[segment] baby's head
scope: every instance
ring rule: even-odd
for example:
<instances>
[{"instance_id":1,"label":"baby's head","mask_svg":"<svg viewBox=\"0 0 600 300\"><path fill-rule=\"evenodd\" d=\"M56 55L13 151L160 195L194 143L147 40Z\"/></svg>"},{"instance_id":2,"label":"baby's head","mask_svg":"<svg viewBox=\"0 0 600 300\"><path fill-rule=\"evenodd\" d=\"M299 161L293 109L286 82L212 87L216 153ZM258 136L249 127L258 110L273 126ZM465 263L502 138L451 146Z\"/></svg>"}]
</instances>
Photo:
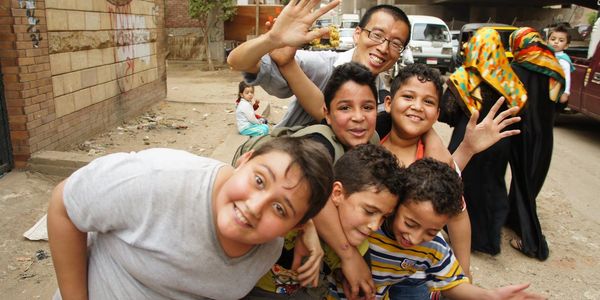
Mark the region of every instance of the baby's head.
<instances>
[{"instance_id":1,"label":"baby's head","mask_svg":"<svg viewBox=\"0 0 600 300\"><path fill-rule=\"evenodd\" d=\"M403 168L399 166L397 159L393 154L381 146L370 144L365 144L356 147L346 152L336 163L334 167L334 181L331 199L337 207L343 230L351 246L358 246L367 238L370 233L378 229L382 222L384 217L390 214L395 210L404 179Z\"/></svg>"},{"instance_id":2,"label":"baby's head","mask_svg":"<svg viewBox=\"0 0 600 300\"><path fill-rule=\"evenodd\" d=\"M254 87L250 85L248 85L245 81L241 81L239 84L238 89L238 101L242 98L247 100L250 101L254 98Z\"/></svg>"},{"instance_id":3,"label":"baby's head","mask_svg":"<svg viewBox=\"0 0 600 300\"><path fill-rule=\"evenodd\" d=\"M325 204L331 192L333 177L331 158L324 146L307 138L281 137L267 142L255 151L245 153L239 160L238 166L218 190L217 202L222 204L215 208L218 233L222 240L241 245L254 245L264 243L283 235L296 226L303 224L318 213Z\"/></svg>"},{"instance_id":4,"label":"baby's head","mask_svg":"<svg viewBox=\"0 0 600 300\"><path fill-rule=\"evenodd\" d=\"M374 80L374 75L364 66L357 63L351 62L339 66L335 68L323 91L325 106L325 118L340 142L349 148L362 144L368 143L375 131L375 125L377 114L377 104L376 97L377 93Z\"/></svg>"},{"instance_id":5,"label":"baby's head","mask_svg":"<svg viewBox=\"0 0 600 300\"><path fill-rule=\"evenodd\" d=\"M393 218L388 218L391 222L386 221L386 229L393 233L399 245L403 247L410 247L432 240L451 218L463 211L462 190L462 182L456 171L446 164L430 158L424 158L413 163L406 170L405 175L404 192L400 199L400 203Z\"/></svg>"},{"instance_id":6,"label":"baby's head","mask_svg":"<svg viewBox=\"0 0 600 300\"><path fill-rule=\"evenodd\" d=\"M385 100L385 109L391 115L392 121L392 128L401 138L414 138L422 135L428 131L438 119L439 113L439 103L441 98L443 87L442 77L438 70L422 64L412 64L402 68L391 84L391 96L387 96Z\"/></svg>"},{"instance_id":7,"label":"baby's head","mask_svg":"<svg viewBox=\"0 0 600 300\"><path fill-rule=\"evenodd\" d=\"M567 28L563 25L559 25L559 26L552 28L548 37L548 45L552 47L555 52L560 52L567 48L571 40L571 36Z\"/></svg>"}]
</instances>

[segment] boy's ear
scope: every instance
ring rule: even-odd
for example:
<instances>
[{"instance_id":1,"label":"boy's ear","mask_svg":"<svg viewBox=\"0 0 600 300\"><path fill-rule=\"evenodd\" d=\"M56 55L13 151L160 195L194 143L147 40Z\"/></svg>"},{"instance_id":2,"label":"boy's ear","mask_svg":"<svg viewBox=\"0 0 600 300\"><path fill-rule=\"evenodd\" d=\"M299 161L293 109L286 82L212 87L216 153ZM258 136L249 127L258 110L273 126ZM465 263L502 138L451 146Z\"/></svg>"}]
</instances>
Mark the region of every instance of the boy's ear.
<instances>
[{"instance_id":1,"label":"boy's ear","mask_svg":"<svg viewBox=\"0 0 600 300\"><path fill-rule=\"evenodd\" d=\"M254 151L255 150L251 150L241 155L237 160L234 166L236 169L242 166L249 160L252 155Z\"/></svg>"},{"instance_id":2,"label":"boy's ear","mask_svg":"<svg viewBox=\"0 0 600 300\"><path fill-rule=\"evenodd\" d=\"M384 100L385 111L389 113L391 112L391 108L392 98L390 95L387 95Z\"/></svg>"},{"instance_id":3,"label":"boy's ear","mask_svg":"<svg viewBox=\"0 0 600 300\"><path fill-rule=\"evenodd\" d=\"M344 199L344 189L342 183L339 181L335 181L333 184L332 192L331 193L330 198L336 207L339 206Z\"/></svg>"},{"instance_id":4,"label":"boy's ear","mask_svg":"<svg viewBox=\"0 0 600 300\"><path fill-rule=\"evenodd\" d=\"M327 105L324 105L322 106L323 114L325 117L325 121L326 119L327 124L331 124L330 115L329 116L329 111L326 106Z\"/></svg>"}]
</instances>

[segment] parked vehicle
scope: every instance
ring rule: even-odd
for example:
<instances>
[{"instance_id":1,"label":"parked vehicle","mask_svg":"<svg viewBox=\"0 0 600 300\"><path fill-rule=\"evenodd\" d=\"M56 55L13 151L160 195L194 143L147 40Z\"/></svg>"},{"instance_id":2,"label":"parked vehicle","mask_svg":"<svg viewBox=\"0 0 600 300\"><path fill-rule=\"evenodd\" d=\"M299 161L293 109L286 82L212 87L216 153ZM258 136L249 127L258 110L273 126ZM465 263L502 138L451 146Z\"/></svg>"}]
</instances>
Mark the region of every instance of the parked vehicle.
<instances>
[{"instance_id":1,"label":"parked vehicle","mask_svg":"<svg viewBox=\"0 0 600 300\"><path fill-rule=\"evenodd\" d=\"M589 48L590 57L579 57L571 55L572 60L576 71L571 73L571 80L570 95L567 104L571 110L576 111L593 118L600 120L600 44L598 40L600 36L600 21L597 21L591 34L592 36Z\"/></svg>"},{"instance_id":2,"label":"parked vehicle","mask_svg":"<svg viewBox=\"0 0 600 300\"><path fill-rule=\"evenodd\" d=\"M354 44L353 35L355 31L355 28L342 28L340 29L339 30L339 37L340 35L339 45L336 50L341 51L345 51L354 48Z\"/></svg>"},{"instance_id":3,"label":"parked vehicle","mask_svg":"<svg viewBox=\"0 0 600 300\"><path fill-rule=\"evenodd\" d=\"M496 30L499 34L501 38L502 43L505 49L505 53L510 62L512 59L512 54L509 47L509 38L511 33L518 28L507 24L495 23L467 23L461 28L459 37L458 42L458 50L454 58L454 62L456 66L460 66L464 60L464 46L474 34L478 29L485 27L491 28Z\"/></svg>"},{"instance_id":4,"label":"parked vehicle","mask_svg":"<svg viewBox=\"0 0 600 300\"><path fill-rule=\"evenodd\" d=\"M444 21L436 17L419 15L409 15L408 17L411 23L411 40L409 44L413 57L415 63L423 63L439 69L443 73L451 69L452 63L452 46L450 36L450 31Z\"/></svg>"},{"instance_id":5,"label":"parked vehicle","mask_svg":"<svg viewBox=\"0 0 600 300\"><path fill-rule=\"evenodd\" d=\"M360 21L360 18L358 14L342 14L341 28L349 28L353 29L357 27Z\"/></svg>"}]
</instances>

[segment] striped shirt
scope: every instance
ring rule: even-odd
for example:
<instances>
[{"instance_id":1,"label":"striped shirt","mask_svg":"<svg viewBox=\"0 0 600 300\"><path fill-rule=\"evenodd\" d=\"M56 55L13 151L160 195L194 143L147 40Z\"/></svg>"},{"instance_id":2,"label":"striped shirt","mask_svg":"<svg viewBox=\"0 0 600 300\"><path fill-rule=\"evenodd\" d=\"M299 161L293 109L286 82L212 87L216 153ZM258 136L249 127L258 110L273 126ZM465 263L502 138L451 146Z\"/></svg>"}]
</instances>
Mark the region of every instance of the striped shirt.
<instances>
[{"instance_id":1,"label":"striped shirt","mask_svg":"<svg viewBox=\"0 0 600 300\"><path fill-rule=\"evenodd\" d=\"M372 269L372 274L377 290L376 299L389 299L388 290L392 285L417 286L425 283L431 291L440 291L449 289L470 281L464 274L450 247L439 233L432 241L426 242L407 248L400 246L396 241L392 233L386 232L383 228L371 234L369 238Z\"/></svg>"}]
</instances>

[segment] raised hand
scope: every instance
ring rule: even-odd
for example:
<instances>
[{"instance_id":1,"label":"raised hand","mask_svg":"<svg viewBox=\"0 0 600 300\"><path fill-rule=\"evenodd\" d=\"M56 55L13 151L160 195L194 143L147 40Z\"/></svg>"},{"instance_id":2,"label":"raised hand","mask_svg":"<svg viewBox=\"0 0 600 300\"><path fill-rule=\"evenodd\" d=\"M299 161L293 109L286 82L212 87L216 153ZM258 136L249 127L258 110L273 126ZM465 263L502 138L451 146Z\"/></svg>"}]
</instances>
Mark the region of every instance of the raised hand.
<instances>
[{"instance_id":1,"label":"raised hand","mask_svg":"<svg viewBox=\"0 0 600 300\"><path fill-rule=\"evenodd\" d=\"M496 116L496 114L504 102L505 101L504 97L500 97L490 110L484 119L480 123L476 123L479 116L479 111L473 111L471 117L467 126L463 142L475 154L485 150L500 140L507 137L515 135L520 133L520 130L510 130L502 131L508 126L520 121L521 117L511 117L519 111L519 107L513 107L502 112Z\"/></svg>"},{"instance_id":2,"label":"raised hand","mask_svg":"<svg viewBox=\"0 0 600 300\"><path fill-rule=\"evenodd\" d=\"M296 1L292 0L285 7L277 18L277 22L273 24L271 30L268 31L269 40L275 44L279 48L286 46L293 46L298 47L307 43L314 39L323 35L328 32L328 28L323 28L313 31L310 30L313 24L318 18L338 5L341 0L335 0L320 8L313 10L314 8L320 6L321 0L300 0Z\"/></svg>"},{"instance_id":3,"label":"raised hand","mask_svg":"<svg viewBox=\"0 0 600 300\"><path fill-rule=\"evenodd\" d=\"M317 232L312 220L311 220L304 225L302 234L297 237L294 248L294 257L292 265L292 270L298 271L298 280L302 286L315 287L318 285L320 271L322 260L324 256L324 252L321 246ZM304 257L307 257L306 261L302 262Z\"/></svg>"}]
</instances>

